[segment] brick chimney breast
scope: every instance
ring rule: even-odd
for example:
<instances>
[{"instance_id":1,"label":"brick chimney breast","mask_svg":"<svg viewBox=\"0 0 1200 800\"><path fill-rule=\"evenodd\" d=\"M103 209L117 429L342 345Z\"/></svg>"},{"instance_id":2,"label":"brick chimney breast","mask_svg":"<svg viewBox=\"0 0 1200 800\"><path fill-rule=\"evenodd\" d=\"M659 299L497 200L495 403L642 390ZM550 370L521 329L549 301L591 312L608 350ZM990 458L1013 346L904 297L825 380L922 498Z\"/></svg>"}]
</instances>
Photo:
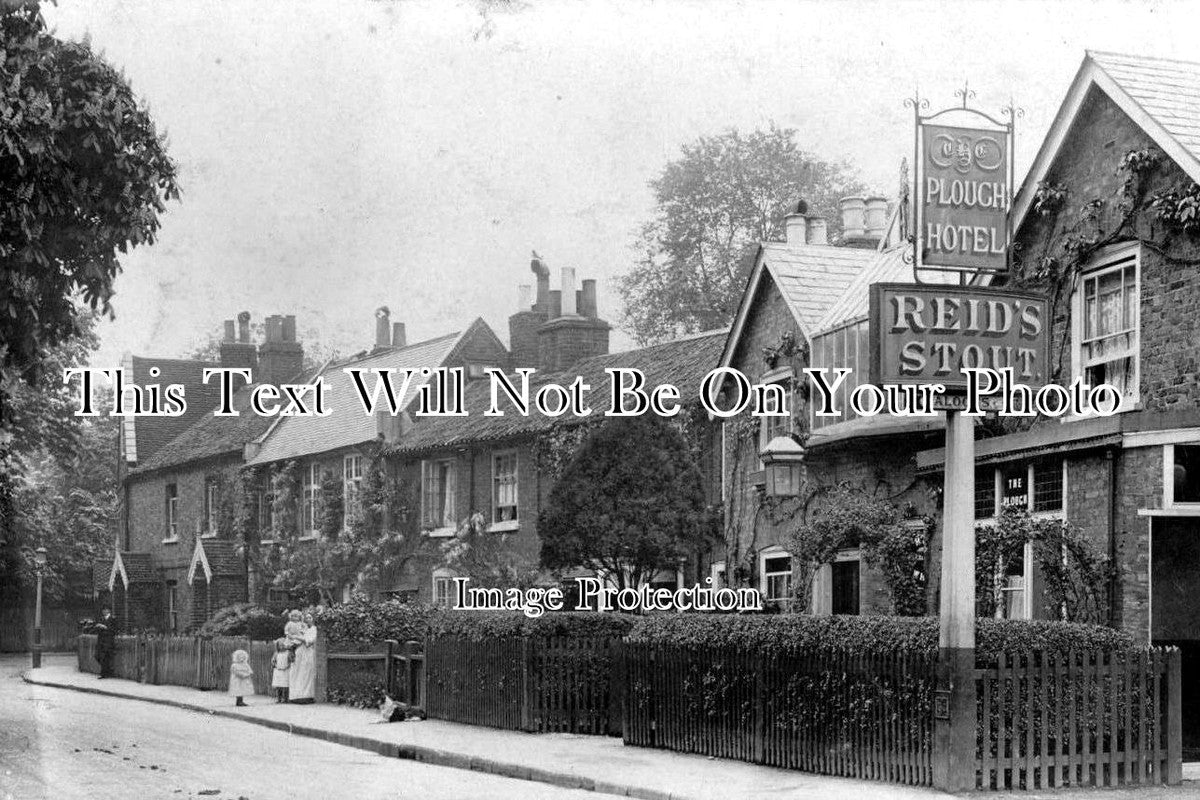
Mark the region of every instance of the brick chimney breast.
<instances>
[{"instance_id":1,"label":"brick chimney breast","mask_svg":"<svg viewBox=\"0 0 1200 800\"><path fill-rule=\"evenodd\" d=\"M548 319L537 328L538 368L544 371L565 371L582 358L608 354L610 325L597 317L596 300L596 281L587 279L578 293L575 288L575 269L565 268L562 272L562 285L560 290L551 291L551 313Z\"/></svg>"},{"instance_id":2,"label":"brick chimney breast","mask_svg":"<svg viewBox=\"0 0 1200 800\"><path fill-rule=\"evenodd\" d=\"M255 377L257 382L277 385L291 381L299 377L303 370L303 349L301 344L295 340L295 316L272 315L266 318L266 336L258 351L259 369Z\"/></svg>"}]
</instances>

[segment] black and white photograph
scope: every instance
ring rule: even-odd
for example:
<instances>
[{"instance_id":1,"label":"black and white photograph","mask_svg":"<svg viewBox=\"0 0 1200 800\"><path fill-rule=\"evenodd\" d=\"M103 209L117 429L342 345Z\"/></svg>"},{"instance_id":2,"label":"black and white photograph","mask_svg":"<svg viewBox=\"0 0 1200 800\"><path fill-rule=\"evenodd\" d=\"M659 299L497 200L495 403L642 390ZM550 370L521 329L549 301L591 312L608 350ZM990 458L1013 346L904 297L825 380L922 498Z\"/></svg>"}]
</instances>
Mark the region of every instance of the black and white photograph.
<instances>
[{"instance_id":1,"label":"black and white photograph","mask_svg":"<svg viewBox=\"0 0 1200 800\"><path fill-rule=\"evenodd\" d=\"M1186 0L710 0L0 0L0 799L513 800L801 798L1200 798L1200 21Z\"/></svg>"}]
</instances>

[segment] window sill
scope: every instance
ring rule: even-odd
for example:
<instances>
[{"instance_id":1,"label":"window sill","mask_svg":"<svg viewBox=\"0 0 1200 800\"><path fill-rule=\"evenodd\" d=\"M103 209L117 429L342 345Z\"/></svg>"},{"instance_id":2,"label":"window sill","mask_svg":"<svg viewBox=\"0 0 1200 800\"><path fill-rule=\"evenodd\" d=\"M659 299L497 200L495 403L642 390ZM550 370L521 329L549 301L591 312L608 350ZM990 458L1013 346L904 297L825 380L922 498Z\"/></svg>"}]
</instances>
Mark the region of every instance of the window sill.
<instances>
[{"instance_id":1,"label":"window sill","mask_svg":"<svg viewBox=\"0 0 1200 800\"><path fill-rule=\"evenodd\" d=\"M166 538L160 541L163 544L178 544L181 540L177 537L173 538Z\"/></svg>"},{"instance_id":2,"label":"window sill","mask_svg":"<svg viewBox=\"0 0 1200 800\"><path fill-rule=\"evenodd\" d=\"M278 541L274 539L261 539L258 543L260 546L265 545L275 545Z\"/></svg>"},{"instance_id":3,"label":"window sill","mask_svg":"<svg viewBox=\"0 0 1200 800\"><path fill-rule=\"evenodd\" d=\"M519 530L520 520L509 520L507 521L495 522L488 526L487 531L490 533L513 532Z\"/></svg>"},{"instance_id":4,"label":"window sill","mask_svg":"<svg viewBox=\"0 0 1200 800\"><path fill-rule=\"evenodd\" d=\"M446 538L454 536L456 532L455 528L451 527L442 527L438 528L432 528L424 530L425 535L431 538Z\"/></svg>"},{"instance_id":5,"label":"window sill","mask_svg":"<svg viewBox=\"0 0 1200 800\"><path fill-rule=\"evenodd\" d=\"M217 532L207 532L201 534L200 539L212 539L217 538L218 534Z\"/></svg>"},{"instance_id":6,"label":"window sill","mask_svg":"<svg viewBox=\"0 0 1200 800\"><path fill-rule=\"evenodd\" d=\"M297 540L303 542L310 541L314 541L319 538L318 534L314 532L304 535L299 536Z\"/></svg>"}]
</instances>

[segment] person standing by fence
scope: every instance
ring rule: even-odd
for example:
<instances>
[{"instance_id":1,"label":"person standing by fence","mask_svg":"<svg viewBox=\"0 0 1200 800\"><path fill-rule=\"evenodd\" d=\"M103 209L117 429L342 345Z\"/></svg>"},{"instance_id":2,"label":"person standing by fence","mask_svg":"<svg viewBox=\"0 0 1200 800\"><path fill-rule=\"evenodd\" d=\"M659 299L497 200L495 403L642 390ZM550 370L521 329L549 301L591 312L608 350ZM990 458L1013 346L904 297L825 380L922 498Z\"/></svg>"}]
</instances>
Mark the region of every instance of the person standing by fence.
<instances>
[{"instance_id":1,"label":"person standing by fence","mask_svg":"<svg viewBox=\"0 0 1200 800\"><path fill-rule=\"evenodd\" d=\"M228 694L235 697L237 706L247 706L243 698L254 694L253 670L249 662L249 655L246 650L238 649L232 655L232 662L230 668Z\"/></svg>"},{"instance_id":2,"label":"person standing by fence","mask_svg":"<svg viewBox=\"0 0 1200 800\"><path fill-rule=\"evenodd\" d=\"M289 703L310 704L315 702L315 692L316 648L317 630L312 613L305 613L304 618L304 627L300 635L300 644L295 653L295 660L289 671Z\"/></svg>"},{"instance_id":3,"label":"person standing by fence","mask_svg":"<svg viewBox=\"0 0 1200 800\"><path fill-rule=\"evenodd\" d=\"M117 622L110 609L105 608L102 613L101 619L97 622L94 628L97 635L96 656L100 668L99 675L100 679L113 676L113 667L116 651Z\"/></svg>"},{"instance_id":4,"label":"person standing by fence","mask_svg":"<svg viewBox=\"0 0 1200 800\"><path fill-rule=\"evenodd\" d=\"M272 659L272 687L275 691L277 704L287 702L289 698L289 672L291 664L291 653L288 647L287 639L280 637L276 642L276 650Z\"/></svg>"}]
</instances>

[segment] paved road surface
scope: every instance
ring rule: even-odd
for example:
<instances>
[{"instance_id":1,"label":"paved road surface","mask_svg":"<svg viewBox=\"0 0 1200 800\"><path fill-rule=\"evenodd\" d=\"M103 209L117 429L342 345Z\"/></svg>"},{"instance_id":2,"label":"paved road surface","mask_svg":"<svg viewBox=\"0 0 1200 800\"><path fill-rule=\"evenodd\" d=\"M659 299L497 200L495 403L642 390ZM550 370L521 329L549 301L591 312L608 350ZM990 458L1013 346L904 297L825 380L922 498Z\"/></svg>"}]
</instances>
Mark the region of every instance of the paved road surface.
<instances>
[{"instance_id":1,"label":"paved road surface","mask_svg":"<svg viewBox=\"0 0 1200 800\"><path fill-rule=\"evenodd\" d=\"M161 706L25 684L18 675L27 658L0 658L0 798L23 800L83 798L133 800L143 798L212 798L216 800L291 800L301 798L420 798L426 800L469 798L520 798L524 800L599 800L603 795L388 758L346 747L248 725L241 722Z\"/></svg>"}]
</instances>

